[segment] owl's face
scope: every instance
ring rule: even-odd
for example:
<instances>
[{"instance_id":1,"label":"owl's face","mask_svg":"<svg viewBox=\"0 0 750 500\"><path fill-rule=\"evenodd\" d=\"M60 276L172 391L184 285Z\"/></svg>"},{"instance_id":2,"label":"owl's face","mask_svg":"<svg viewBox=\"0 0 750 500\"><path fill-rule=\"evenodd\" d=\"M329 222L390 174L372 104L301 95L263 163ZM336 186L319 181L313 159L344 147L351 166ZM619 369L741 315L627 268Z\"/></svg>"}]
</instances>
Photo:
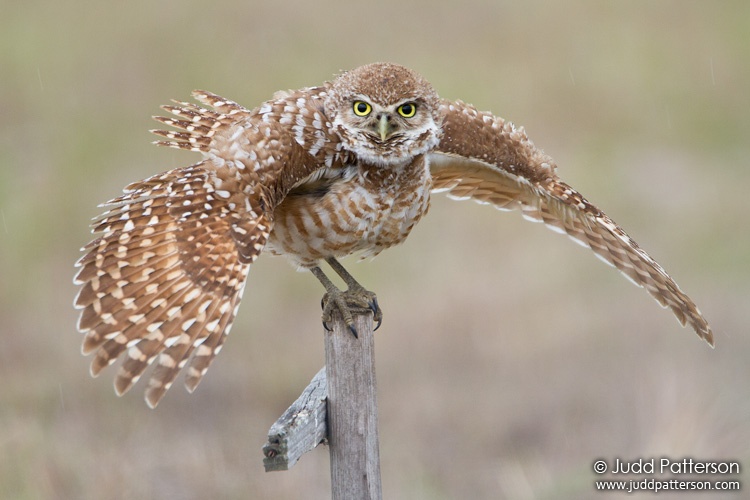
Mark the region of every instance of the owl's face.
<instances>
[{"instance_id":1,"label":"owl's face","mask_svg":"<svg viewBox=\"0 0 750 500\"><path fill-rule=\"evenodd\" d=\"M344 73L331 83L331 88L325 103L326 112L331 119L335 131L341 139L344 148L365 162L381 165L403 164L435 147L439 141L440 127L438 111L439 99L432 87L420 76L404 67L388 63L375 63Z\"/></svg>"}]
</instances>

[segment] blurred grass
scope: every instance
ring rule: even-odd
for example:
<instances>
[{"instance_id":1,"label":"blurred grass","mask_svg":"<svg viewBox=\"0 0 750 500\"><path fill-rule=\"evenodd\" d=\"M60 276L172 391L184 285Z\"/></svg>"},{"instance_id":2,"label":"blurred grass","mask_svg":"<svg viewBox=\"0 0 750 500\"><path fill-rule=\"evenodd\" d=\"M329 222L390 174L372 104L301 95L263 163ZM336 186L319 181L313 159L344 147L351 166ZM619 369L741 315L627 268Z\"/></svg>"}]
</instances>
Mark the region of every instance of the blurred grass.
<instances>
[{"instance_id":1,"label":"blurred grass","mask_svg":"<svg viewBox=\"0 0 750 500\"><path fill-rule=\"evenodd\" d=\"M75 329L73 267L97 204L116 195L125 183L197 160L189 155L150 147L151 116L170 98L185 99L193 88L207 88L252 107L278 90L318 84L340 70L377 60L393 60L422 72L444 97L464 99L525 126L532 138L558 161L561 176L603 208L661 261L703 309L717 333L717 350L707 349L646 296L568 241L510 214L436 198L431 212L405 244L351 270L378 294L387 317L377 340L383 481L387 498L596 498L590 466L595 458L666 456L750 460L749 342L750 234L746 220L750 118L750 4L738 1L524 2L331 2L136 1L125 3L28 1L5 4L0 22L0 335L0 498L300 498L328 498L327 451L317 450L286 474L263 474L260 449L268 427L323 363L317 283L278 259L263 257L253 269L234 333L198 391L192 397L175 387L156 412L145 408L140 387L121 400L112 394L110 373L90 381Z\"/></svg>"}]
</instances>

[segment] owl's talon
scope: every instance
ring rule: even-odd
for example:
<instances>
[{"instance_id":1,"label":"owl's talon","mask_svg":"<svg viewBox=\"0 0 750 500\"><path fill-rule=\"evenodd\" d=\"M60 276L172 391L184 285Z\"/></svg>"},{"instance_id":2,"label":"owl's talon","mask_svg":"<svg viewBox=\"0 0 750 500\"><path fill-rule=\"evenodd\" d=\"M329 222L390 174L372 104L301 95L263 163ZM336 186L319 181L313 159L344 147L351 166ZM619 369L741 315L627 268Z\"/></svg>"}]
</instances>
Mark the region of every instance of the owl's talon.
<instances>
[{"instance_id":1,"label":"owl's talon","mask_svg":"<svg viewBox=\"0 0 750 500\"><path fill-rule=\"evenodd\" d=\"M349 325L348 326L350 331L355 338L358 338L358 333L356 329L353 324Z\"/></svg>"},{"instance_id":2,"label":"owl's talon","mask_svg":"<svg viewBox=\"0 0 750 500\"><path fill-rule=\"evenodd\" d=\"M377 331L380 326L381 326L383 317L382 311L379 306L377 299L377 297L373 294L372 300L369 303L370 308L373 312L373 320L377 323L373 331Z\"/></svg>"},{"instance_id":3,"label":"owl's talon","mask_svg":"<svg viewBox=\"0 0 750 500\"><path fill-rule=\"evenodd\" d=\"M374 319L377 323L376 330L382 322L382 312L377 302L375 294L362 288L355 288L344 291L334 289L324 294L321 303L323 311L322 316L322 321L324 328L328 331L332 330L329 326L334 310L338 310L351 333L355 338L359 338L358 332L354 324L352 311L369 310L373 312Z\"/></svg>"}]
</instances>

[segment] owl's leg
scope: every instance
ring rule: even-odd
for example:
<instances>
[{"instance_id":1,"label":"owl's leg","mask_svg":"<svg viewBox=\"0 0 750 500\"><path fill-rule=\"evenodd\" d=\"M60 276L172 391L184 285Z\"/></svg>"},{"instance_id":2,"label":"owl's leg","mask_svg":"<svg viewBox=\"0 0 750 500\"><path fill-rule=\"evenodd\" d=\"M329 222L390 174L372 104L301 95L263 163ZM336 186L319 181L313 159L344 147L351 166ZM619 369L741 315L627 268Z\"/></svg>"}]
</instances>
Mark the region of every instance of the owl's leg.
<instances>
[{"instance_id":1,"label":"owl's leg","mask_svg":"<svg viewBox=\"0 0 750 500\"><path fill-rule=\"evenodd\" d=\"M346 291L339 290L318 266L310 268L311 271L326 289L326 293L323 299L323 325L328 330L328 324L331 320L331 315L334 309L338 309L353 335L357 338L358 334L353 324L351 309L356 308L373 310L374 319L377 323L375 329L379 328L382 321L382 312L378 304L376 295L362 287L344 268L335 258L329 258L325 260L343 280L348 286Z\"/></svg>"},{"instance_id":2,"label":"owl's leg","mask_svg":"<svg viewBox=\"0 0 750 500\"><path fill-rule=\"evenodd\" d=\"M325 260L331 267L343 280L347 285L348 289L346 293L355 296L362 302L366 303L368 308L373 311L374 319L377 323L374 330L378 329L382 322L383 315L378 303L377 298L375 293L367 290L355 280L355 279L335 258L331 257Z\"/></svg>"}]
</instances>

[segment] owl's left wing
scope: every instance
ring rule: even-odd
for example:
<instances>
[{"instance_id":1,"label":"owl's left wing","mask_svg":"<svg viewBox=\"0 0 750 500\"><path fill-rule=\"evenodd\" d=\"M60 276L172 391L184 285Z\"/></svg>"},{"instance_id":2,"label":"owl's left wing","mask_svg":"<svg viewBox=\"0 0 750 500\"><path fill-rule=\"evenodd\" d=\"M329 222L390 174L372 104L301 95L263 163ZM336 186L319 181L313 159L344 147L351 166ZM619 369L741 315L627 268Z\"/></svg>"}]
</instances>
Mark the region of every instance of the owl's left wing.
<instances>
[{"instance_id":1,"label":"owl's left wing","mask_svg":"<svg viewBox=\"0 0 750 500\"><path fill-rule=\"evenodd\" d=\"M603 261L615 267L638 286L643 287L664 307L669 307L683 326L689 324L701 338L713 346L713 336L710 327L694 303L656 261L651 257L611 219L572 188L557 177L553 160L536 147L527 137L524 130L489 113L481 112L462 102L441 102L443 134L440 144L429 156L434 191L446 191L450 197L490 204L501 210L520 210L527 220L543 222L551 229L570 236L576 242L591 249Z\"/></svg>"},{"instance_id":2,"label":"owl's left wing","mask_svg":"<svg viewBox=\"0 0 750 500\"><path fill-rule=\"evenodd\" d=\"M176 117L156 117L157 121L176 129L152 131L165 139L156 144L203 153L203 160L192 166L174 169L126 186L124 194L104 204L106 211L94 220L93 231L99 236L83 248L75 283L81 286L74 305L81 310L78 327L84 334L83 354L95 354L90 368L94 377L106 367L122 359L114 384L118 395L127 392L150 365L155 364L146 392L147 404L155 408L184 366L186 387L192 392L223 345L238 309L250 266L263 250L273 228L273 209L296 183L322 166L328 153L317 147L320 159L311 157L301 142L315 139L313 146L324 142L315 106L320 104L319 91L311 89L270 101L253 111L206 91L196 91L193 96L207 107L181 102L163 108Z\"/></svg>"}]
</instances>

